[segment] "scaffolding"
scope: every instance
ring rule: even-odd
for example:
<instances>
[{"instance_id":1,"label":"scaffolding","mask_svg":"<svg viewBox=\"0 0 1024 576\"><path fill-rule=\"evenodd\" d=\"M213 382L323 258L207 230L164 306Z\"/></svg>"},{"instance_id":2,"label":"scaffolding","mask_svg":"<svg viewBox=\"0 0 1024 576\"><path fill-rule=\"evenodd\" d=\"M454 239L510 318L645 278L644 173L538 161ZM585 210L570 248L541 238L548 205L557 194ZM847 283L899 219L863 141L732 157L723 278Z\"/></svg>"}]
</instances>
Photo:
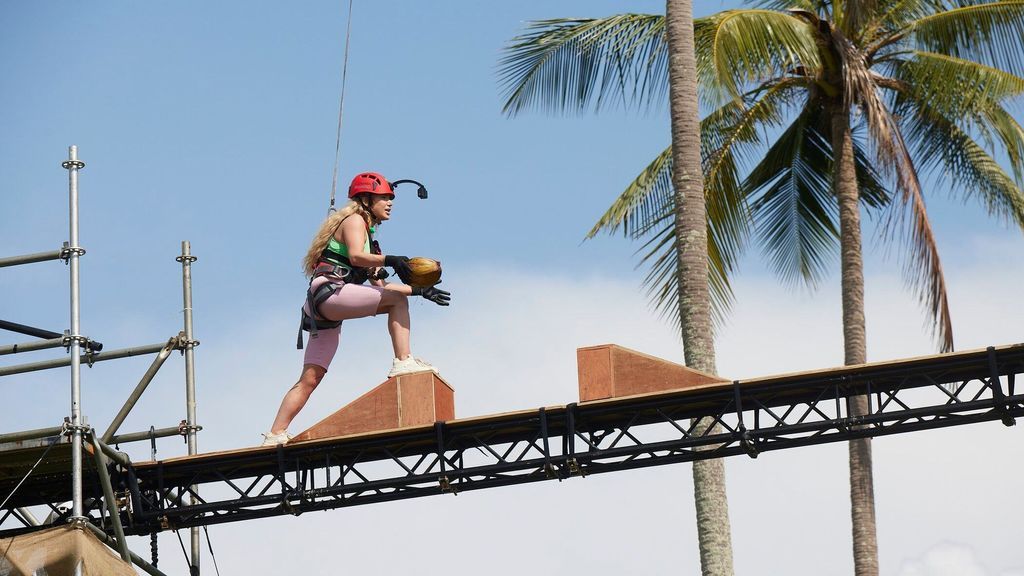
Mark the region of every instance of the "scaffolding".
<instances>
[{"instance_id":1,"label":"scaffolding","mask_svg":"<svg viewBox=\"0 0 1024 576\"><path fill-rule=\"evenodd\" d=\"M77 146L72 145L61 166L68 172L69 239L57 250L0 258L0 268L58 260L68 265L70 295L69 328L61 333L0 319L0 329L36 338L29 342L0 346L0 355L18 354L62 347L69 353L67 358L0 367L0 377L56 368L70 367L70 414L60 426L0 434L0 481L8 480L5 467L21 476L16 483L5 482L4 500L0 505L0 525L11 515L32 529L64 522L92 531L118 553L124 561L133 563L149 574L163 574L156 568L155 548L153 563L147 562L128 549L121 518L123 513L107 471L114 466L130 466L130 458L111 446L130 442L149 441L155 446L157 437L184 436L190 456L198 453L197 432L201 430L196 417L194 349L198 344L193 335L191 266L198 259L192 254L189 241L182 241L181 253L175 260L181 264L184 322L183 329L163 343L106 351L101 343L84 334L80 320L80 260L86 253L79 240L79 173L86 165L78 156ZM157 355L103 434L88 425L82 410L81 377L83 364L90 367L99 362L149 354ZM186 417L178 426L119 435L118 430L169 356L176 350L184 355L185 373ZM63 510L51 501L44 502L52 511L45 521L38 520L26 504L5 509L8 503L19 500L19 491L32 476L29 487L37 480L56 477L69 486L71 509ZM191 528L190 573L199 575L200 551L199 528ZM83 459L91 456L97 472L96 478L85 482L83 476ZM194 504L198 489L190 486L188 503ZM83 490L93 495L96 482L100 493L86 501ZM86 513L93 509L99 509L99 521Z\"/></svg>"}]
</instances>

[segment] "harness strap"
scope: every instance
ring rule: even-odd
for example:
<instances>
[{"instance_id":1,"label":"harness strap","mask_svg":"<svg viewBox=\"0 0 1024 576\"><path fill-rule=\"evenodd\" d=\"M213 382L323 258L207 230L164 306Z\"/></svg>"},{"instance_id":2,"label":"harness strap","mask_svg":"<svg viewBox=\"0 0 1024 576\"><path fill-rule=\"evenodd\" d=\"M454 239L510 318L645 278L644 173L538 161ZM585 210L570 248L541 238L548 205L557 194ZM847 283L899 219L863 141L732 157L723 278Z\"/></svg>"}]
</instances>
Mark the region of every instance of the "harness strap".
<instances>
[{"instance_id":1,"label":"harness strap","mask_svg":"<svg viewBox=\"0 0 1024 576\"><path fill-rule=\"evenodd\" d=\"M313 280L321 276L333 276L349 284L363 284L372 277L369 269L353 266L347 256L326 248L321 252L321 260L314 269L307 292L306 305L310 311L310 315L306 313L304 307L301 312L300 324L297 336L297 349L303 349L302 331L309 331L311 339L317 337L318 329L332 329L341 325L343 321L329 321L319 313L319 306L341 287L333 281L326 282L314 291L312 287ZM367 228L368 240L371 246L371 253L380 254L379 244L373 240L372 232ZM383 278L385 276L376 276L373 278Z\"/></svg>"},{"instance_id":2,"label":"harness strap","mask_svg":"<svg viewBox=\"0 0 1024 576\"><path fill-rule=\"evenodd\" d=\"M312 287L313 279L329 273L321 270L325 268L338 268L327 266L319 265L310 281L310 286L307 292L306 304L311 314L306 314L305 307L301 309L300 325L297 336L297 349L303 349L302 334L303 330L309 330L311 339L317 337L319 329L332 329L341 325L342 321L332 321L325 318L320 314L319 309L322 304L342 286L330 281L323 284L314 291Z\"/></svg>"}]
</instances>

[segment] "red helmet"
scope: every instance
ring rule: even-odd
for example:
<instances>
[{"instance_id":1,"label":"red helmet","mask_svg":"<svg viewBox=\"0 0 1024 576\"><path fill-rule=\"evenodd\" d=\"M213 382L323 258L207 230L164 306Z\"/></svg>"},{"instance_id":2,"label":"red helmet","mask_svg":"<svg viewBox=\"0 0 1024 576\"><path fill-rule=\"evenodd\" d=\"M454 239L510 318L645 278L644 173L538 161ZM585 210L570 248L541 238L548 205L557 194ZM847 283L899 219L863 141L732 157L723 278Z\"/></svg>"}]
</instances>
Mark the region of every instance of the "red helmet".
<instances>
[{"instance_id":1,"label":"red helmet","mask_svg":"<svg viewBox=\"0 0 1024 576\"><path fill-rule=\"evenodd\" d=\"M356 175L353 179L349 188L348 197L353 198L359 194L365 193L381 195L394 195L391 185L381 174L372 172L366 172Z\"/></svg>"}]
</instances>

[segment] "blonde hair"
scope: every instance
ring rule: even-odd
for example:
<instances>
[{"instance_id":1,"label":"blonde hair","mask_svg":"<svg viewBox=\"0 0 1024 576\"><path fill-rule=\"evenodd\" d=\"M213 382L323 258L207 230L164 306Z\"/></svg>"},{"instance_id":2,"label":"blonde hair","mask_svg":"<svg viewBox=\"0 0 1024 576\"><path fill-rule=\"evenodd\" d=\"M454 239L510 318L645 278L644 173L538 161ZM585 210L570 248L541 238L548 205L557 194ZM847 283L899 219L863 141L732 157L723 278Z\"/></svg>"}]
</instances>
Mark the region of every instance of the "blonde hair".
<instances>
[{"instance_id":1,"label":"blonde hair","mask_svg":"<svg viewBox=\"0 0 1024 576\"><path fill-rule=\"evenodd\" d=\"M312 276L313 271L320 259L323 251L345 218L354 214L361 216L368 226L376 222L369 210L360 202L351 199L345 206L329 215L324 221L314 236L309 249L302 262L302 269L307 277Z\"/></svg>"}]
</instances>

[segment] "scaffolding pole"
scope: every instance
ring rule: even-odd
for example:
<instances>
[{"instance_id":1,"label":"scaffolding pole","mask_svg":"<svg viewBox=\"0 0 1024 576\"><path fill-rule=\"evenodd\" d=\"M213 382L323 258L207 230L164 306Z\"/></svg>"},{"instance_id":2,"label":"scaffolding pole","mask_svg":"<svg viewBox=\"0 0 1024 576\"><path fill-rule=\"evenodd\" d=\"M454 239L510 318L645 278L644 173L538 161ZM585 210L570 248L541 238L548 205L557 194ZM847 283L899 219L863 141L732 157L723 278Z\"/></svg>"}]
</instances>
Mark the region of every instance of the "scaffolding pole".
<instances>
[{"instance_id":1,"label":"scaffolding pole","mask_svg":"<svg viewBox=\"0 0 1024 576\"><path fill-rule=\"evenodd\" d=\"M65 344L63 337L18 344L0 346L0 355L5 355L40 350L61 347Z\"/></svg>"},{"instance_id":2,"label":"scaffolding pole","mask_svg":"<svg viewBox=\"0 0 1024 576\"><path fill-rule=\"evenodd\" d=\"M133 408L160 368L172 352L179 347L179 341L184 337L183 333L177 336L171 337L160 351L138 384L100 439L109 444L128 414Z\"/></svg>"},{"instance_id":3,"label":"scaffolding pole","mask_svg":"<svg viewBox=\"0 0 1024 576\"><path fill-rule=\"evenodd\" d=\"M89 365L99 362L160 352L166 344L158 343L145 346L121 349L95 354L86 354L79 357L79 362L84 361ZM67 366L72 365L72 358L64 358L4 367L0 369L0 377L23 373Z\"/></svg>"},{"instance_id":4,"label":"scaffolding pole","mask_svg":"<svg viewBox=\"0 0 1024 576\"><path fill-rule=\"evenodd\" d=\"M125 562L131 563L131 558L120 517L120 512L110 479L107 459L104 447L96 434L95 430L91 430L90 436L94 449L94 457L96 462L97 472L102 488L107 509L114 532L118 551Z\"/></svg>"},{"instance_id":5,"label":"scaffolding pole","mask_svg":"<svg viewBox=\"0 0 1024 576\"><path fill-rule=\"evenodd\" d=\"M34 350L68 345L68 335L0 319L0 329L6 330L38 338L47 339L41 344L17 344L12 347L0 348L7 351L0 354ZM85 338L81 341L87 351L97 353L103 349L102 343Z\"/></svg>"},{"instance_id":6,"label":"scaffolding pole","mask_svg":"<svg viewBox=\"0 0 1024 576\"><path fill-rule=\"evenodd\" d=\"M10 433L0 434L0 444L18 442L26 440L32 440L44 438L48 438L62 434L66 429L62 426L44 428Z\"/></svg>"},{"instance_id":7,"label":"scaffolding pole","mask_svg":"<svg viewBox=\"0 0 1024 576\"><path fill-rule=\"evenodd\" d=\"M193 323L191 265L198 259L191 254L190 243L187 239L181 243L183 253L175 259L182 264L184 327L184 340L183 344L185 360L186 392L186 426L188 450L188 455L195 455L197 451L197 440L196 433L198 429L196 418L195 382L194 371L194 348L199 343L194 340ZM190 568L192 576L198 576L200 572L200 551L201 547L199 527L192 527L190 531L191 541L191 549ZM193 495L188 499L194 504L197 487L193 486L191 491Z\"/></svg>"},{"instance_id":8,"label":"scaffolding pole","mask_svg":"<svg viewBox=\"0 0 1024 576\"><path fill-rule=\"evenodd\" d=\"M45 261L61 259L65 256L65 251L63 249L53 251L30 254L4 258L0 258L0 268L5 267Z\"/></svg>"},{"instance_id":9,"label":"scaffolding pole","mask_svg":"<svg viewBox=\"0 0 1024 576\"><path fill-rule=\"evenodd\" d=\"M72 443L72 514L69 522L84 523L88 521L83 515L82 488L82 457L83 425L81 407L81 380L80 349L83 342L80 324L80 305L79 260L84 251L79 245L79 210L78 173L85 165L78 157L77 146L73 145L69 147L69 158L62 163L62 167L68 170L69 184L69 229L70 235L67 254L70 270L70 333L68 337L70 342L71 376L71 423L70 428Z\"/></svg>"},{"instance_id":10,"label":"scaffolding pole","mask_svg":"<svg viewBox=\"0 0 1024 576\"><path fill-rule=\"evenodd\" d=\"M174 436L184 435L185 424L184 420L179 426L154 429L147 431L130 433L115 435L110 439L109 444L114 445L155 439Z\"/></svg>"}]
</instances>

